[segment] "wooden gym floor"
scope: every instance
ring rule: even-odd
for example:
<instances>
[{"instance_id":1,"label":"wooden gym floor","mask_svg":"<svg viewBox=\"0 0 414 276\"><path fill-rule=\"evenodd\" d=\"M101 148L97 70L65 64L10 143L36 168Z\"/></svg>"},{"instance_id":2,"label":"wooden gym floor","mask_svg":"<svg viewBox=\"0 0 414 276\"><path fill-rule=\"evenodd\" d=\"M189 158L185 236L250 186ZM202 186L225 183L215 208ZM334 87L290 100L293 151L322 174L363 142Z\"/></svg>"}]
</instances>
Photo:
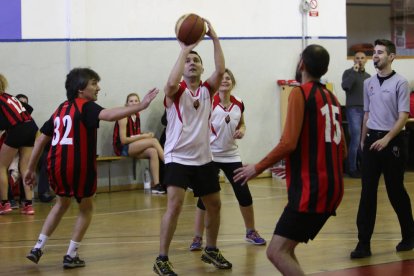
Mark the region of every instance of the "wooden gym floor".
<instances>
[{"instance_id":1,"label":"wooden gym floor","mask_svg":"<svg viewBox=\"0 0 414 276\"><path fill-rule=\"evenodd\" d=\"M36 203L34 216L21 216L17 210L0 217L0 275L153 275L152 268L153 262L158 253L160 221L166 206L166 196L144 194L142 190L102 193L96 195L96 208L94 218L80 249L80 255L86 262L86 267L70 270L62 270L62 258L66 252L77 210L77 205L73 204L48 242L45 253L37 266L25 258L37 238L43 222L51 206L46 203ZM395 247L400 240L399 224L386 195L382 181L379 188L377 221L372 242L372 257L359 260L349 260L349 253L356 246L357 238L355 222L360 193L360 180L345 178L345 195L336 217L331 218L314 241L297 246L297 256L306 274L322 276L333 275L414 275L414 251L396 254ZM213 266L203 263L200 259L201 253L187 251L192 238L195 201L191 192L187 193L179 223L170 250L170 258L178 275L280 275L267 259L265 246L255 246L244 242L244 225L231 186L222 182L222 214L218 245L225 257L233 263L233 269L229 271L216 270ZM261 235L269 241L272 235L276 221L279 217L286 203L286 190L284 181L270 178L262 178L249 182L254 199L256 226ZM406 186L412 199L414 197L414 173L409 171L406 175Z\"/></svg>"}]
</instances>

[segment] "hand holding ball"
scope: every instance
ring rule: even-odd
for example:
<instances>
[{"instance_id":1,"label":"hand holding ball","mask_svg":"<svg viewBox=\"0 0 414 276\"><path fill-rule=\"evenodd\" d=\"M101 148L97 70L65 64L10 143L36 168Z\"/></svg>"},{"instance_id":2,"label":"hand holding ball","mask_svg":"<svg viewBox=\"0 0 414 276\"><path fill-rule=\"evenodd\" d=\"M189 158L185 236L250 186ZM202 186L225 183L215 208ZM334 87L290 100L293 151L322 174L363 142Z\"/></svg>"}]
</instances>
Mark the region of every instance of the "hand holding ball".
<instances>
[{"instance_id":1,"label":"hand holding ball","mask_svg":"<svg viewBox=\"0 0 414 276\"><path fill-rule=\"evenodd\" d=\"M177 22L175 27L175 31L177 39L186 45L190 45L195 43L204 37L206 30L206 25L203 19L199 16L195 14L189 13L191 14L186 14L180 17Z\"/></svg>"}]
</instances>

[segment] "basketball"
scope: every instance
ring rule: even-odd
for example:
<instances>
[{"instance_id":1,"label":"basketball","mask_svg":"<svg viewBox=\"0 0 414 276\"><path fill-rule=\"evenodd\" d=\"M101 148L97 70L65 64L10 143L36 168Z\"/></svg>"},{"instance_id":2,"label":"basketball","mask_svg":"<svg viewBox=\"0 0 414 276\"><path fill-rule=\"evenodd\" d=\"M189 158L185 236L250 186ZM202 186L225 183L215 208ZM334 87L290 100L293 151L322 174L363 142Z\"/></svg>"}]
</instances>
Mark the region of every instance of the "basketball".
<instances>
[{"instance_id":1,"label":"basketball","mask_svg":"<svg viewBox=\"0 0 414 276\"><path fill-rule=\"evenodd\" d=\"M204 20L199 16L195 14L191 13L189 14L184 14L178 19L175 27L175 31L177 39L182 42L186 45L190 45L195 43L200 40L204 36L206 32L206 28Z\"/></svg>"}]
</instances>

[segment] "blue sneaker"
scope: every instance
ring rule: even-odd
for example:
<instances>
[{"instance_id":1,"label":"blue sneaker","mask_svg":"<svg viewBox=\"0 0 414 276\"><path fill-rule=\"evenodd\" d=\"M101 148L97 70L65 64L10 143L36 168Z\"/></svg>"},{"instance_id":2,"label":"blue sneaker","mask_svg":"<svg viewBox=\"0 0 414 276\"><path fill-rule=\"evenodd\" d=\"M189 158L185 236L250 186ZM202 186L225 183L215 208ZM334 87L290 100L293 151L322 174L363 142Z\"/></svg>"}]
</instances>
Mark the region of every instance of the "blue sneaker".
<instances>
[{"instance_id":1,"label":"blue sneaker","mask_svg":"<svg viewBox=\"0 0 414 276\"><path fill-rule=\"evenodd\" d=\"M193 241L191 245L190 246L189 250L192 251L201 251L203 249L202 246L202 237L195 236L193 239Z\"/></svg>"},{"instance_id":2,"label":"blue sneaker","mask_svg":"<svg viewBox=\"0 0 414 276\"><path fill-rule=\"evenodd\" d=\"M256 230L250 230L246 235L246 236L245 240L255 245L265 245L266 243L266 241L260 236Z\"/></svg>"}]
</instances>

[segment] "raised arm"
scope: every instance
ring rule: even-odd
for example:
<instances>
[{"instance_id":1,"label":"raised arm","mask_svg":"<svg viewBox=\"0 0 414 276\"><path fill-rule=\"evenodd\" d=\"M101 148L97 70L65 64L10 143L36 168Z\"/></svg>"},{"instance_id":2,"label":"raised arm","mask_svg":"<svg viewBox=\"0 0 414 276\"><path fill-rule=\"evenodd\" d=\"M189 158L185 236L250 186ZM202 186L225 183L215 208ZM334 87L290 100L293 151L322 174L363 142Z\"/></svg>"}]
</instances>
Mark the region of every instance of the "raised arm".
<instances>
[{"instance_id":1,"label":"raised arm","mask_svg":"<svg viewBox=\"0 0 414 276\"><path fill-rule=\"evenodd\" d=\"M219 39L217 35L210 22L206 19L204 19L207 24L208 28L208 30L207 35L212 39L214 47L215 70L211 76L207 79L207 81L212 88L211 92L213 95L216 90L217 92L218 87L219 87L225 72L225 61L224 56Z\"/></svg>"},{"instance_id":2,"label":"raised arm","mask_svg":"<svg viewBox=\"0 0 414 276\"><path fill-rule=\"evenodd\" d=\"M159 91L157 88L152 88L154 89L149 90L142 100L142 101L137 104L132 105L128 106L112 108L108 109L103 109L99 114L99 118L100 120L109 121L114 121L119 120L128 116L134 114L143 110L147 108L155 97L156 97Z\"/></svg>"},{"instance_id":3,"label":"raised arm","mask_svg":"<svg viewBox=\"0 0 414 276\"><path fill-rule=\"evenodd\" d=\"M178 87L183 75L184 71L184 66L188 55L198 44L202 39L193 44L188 46L183 43L178 41L181 47L181 50L179 54L178 58L171 71L164 89L165 94L167 102L167 106L170 106L174 100L175 95L178 91Z\"/></svg>"}]
</instances>

